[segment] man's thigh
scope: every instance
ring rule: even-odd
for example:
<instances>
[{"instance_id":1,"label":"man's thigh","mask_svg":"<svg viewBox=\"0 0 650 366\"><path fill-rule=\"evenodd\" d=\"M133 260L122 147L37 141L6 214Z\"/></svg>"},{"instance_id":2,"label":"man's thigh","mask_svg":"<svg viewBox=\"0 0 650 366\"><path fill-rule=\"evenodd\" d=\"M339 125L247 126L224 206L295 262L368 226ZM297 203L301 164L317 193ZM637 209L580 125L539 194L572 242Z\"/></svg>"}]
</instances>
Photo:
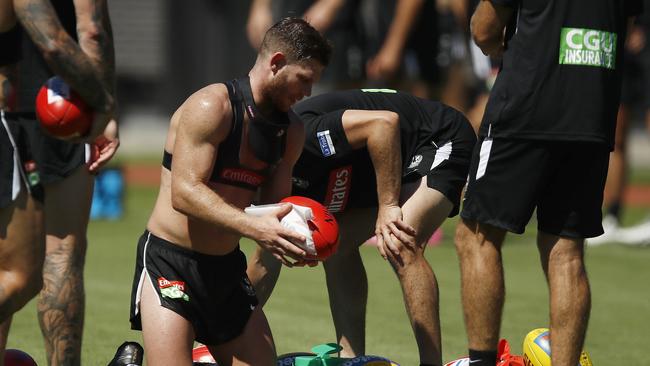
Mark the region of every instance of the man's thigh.
<instances>
[{"instance_id":1,"label":"man's thigh","mask_svg":"<svg viewBox=\"0 0 650 366\"><path fill-rule=\"evenodd\" d=\"M401 200L405 200L402 206L402 212L404 221L415 229L417 233L417 243L421 245L427 242L434 230L438 228L451 212L454 206L452 202L444 194L437 190L429 187L427 183L427 177L423 177L419 182L414 182L407 185L403 186Z\"/></svg>"},{"instance_id":2,"label":"man's thigh","mask_svg":"<svg viewBox=\"0 0 650 366\"><path fill-rule=\"evenodd\" d=\"M62 238L70 234L84 236L88 224L94 184L94 176L89 173L85 166L80 166L76 170L66 177L55 182L44 185L45 193L46 229L47 235L51 235Z\"/></svg>"}]
</instances>

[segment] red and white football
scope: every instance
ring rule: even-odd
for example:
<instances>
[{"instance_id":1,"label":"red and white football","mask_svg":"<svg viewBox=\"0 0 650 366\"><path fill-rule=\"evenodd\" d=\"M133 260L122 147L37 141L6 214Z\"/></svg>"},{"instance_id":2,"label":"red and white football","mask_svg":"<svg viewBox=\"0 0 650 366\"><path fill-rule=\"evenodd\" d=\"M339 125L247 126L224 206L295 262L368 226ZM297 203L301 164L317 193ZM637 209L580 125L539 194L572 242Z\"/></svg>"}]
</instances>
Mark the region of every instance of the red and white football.
<instances>
[{"instance_id":1,"label":"red and white football","mask_svg":"<svg viewBox=\"0 0 650 366\"><path fill-rule=\"evenodd\" d=\"M84 102L80 96L73 90L59 77L56 76L51 78L42 86L37 95L36 100L36 114L41 125L47 132L53 136L61 138L68 138L80 136L84 136L90 129L94 114L92 108Z\"/></svg>"},{"instance_id":2,"label":"red and white football","mask_svg":"<svg viewBox=\"0 0 650 366\"><path fill-rule=\"evenodd\" d=\"M337 221L331 213L323 205L316 201L306 197L298 196L291 196L283 199L281 202L287 202L296 205L310 208L312 212L313 218L307 222L311 232L316 252L316 255L307 255L308 258L323 261L336 252L339 242L339 229Z\"/></svg>"}]
</instances>

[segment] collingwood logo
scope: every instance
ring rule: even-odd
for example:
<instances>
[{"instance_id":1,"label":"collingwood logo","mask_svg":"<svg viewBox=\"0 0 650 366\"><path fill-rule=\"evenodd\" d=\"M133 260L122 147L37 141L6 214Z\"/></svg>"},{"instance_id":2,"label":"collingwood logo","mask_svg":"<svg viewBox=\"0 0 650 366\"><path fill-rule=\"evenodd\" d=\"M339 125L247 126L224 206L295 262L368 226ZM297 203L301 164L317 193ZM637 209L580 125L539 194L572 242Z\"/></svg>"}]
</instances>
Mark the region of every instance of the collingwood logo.
<instances>
[{"instance_id":1,"label":"collingwood logo","mask_svg":"<svg viewBox=\"0 0 650 366\"><path fill-rule=\"evenodd\" d=\"M292 177L292 184L298 188L303 189L307 189L310 185L309 181L308 180L297 177Z\"/></svg>"},{"instance_id":2,"label":"collingwood logo","mask_svg":"<svg viewBox=\"0 0 650 366\"><path fill-rule=\"evenodd\" d=\"M408 169L414 168L418 166L422 162L423 156L421 155L415 155L412 159L410 164L408 167Z\"/></svg>"},{"instance_id":3,"label":"collingwood logo","mask_svg":"<svg viewBox=\"0 0 650 366\"><path fill-rule=\"evenodd\" d=\"M591 66L611 69L615 69L617 34L598 30L577 28L562 28L560 38L559 64Z\"/></svg>"}]
</instances>

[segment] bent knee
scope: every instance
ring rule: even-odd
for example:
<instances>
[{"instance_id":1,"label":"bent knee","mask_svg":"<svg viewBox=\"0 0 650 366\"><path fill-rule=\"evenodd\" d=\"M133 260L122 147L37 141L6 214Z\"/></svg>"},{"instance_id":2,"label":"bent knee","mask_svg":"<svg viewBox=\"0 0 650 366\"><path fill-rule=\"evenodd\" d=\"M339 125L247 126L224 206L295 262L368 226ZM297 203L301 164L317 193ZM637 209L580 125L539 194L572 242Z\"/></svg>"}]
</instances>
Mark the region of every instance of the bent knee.
<instances>
[{"instance_id":1,"label":"bent knee","mask_svg":"<svg viewBox=\"0 0 650 366\"><path fill-rule=\"evenodd\" d=\"M412 267L423 265L429 265L424 256L424 250L419 248L413 251L409 250L402 250L400 253L399 259L394 259L389 257L389 262L397 274L400 275L405 272Z\"/></svg>"},{"instance_id":2,"label":"bent knee","mask_svg":"<svg viewBox=\"0 0 650 366\"><path fill-rule=\"evenodd\" d=\"M12 271L13 272L3 272L0 276L0 304L1 312L10 314L17 311L38 294L43 286L43 280L41 271L28 273Z\"/></svg>"}]
</instances>

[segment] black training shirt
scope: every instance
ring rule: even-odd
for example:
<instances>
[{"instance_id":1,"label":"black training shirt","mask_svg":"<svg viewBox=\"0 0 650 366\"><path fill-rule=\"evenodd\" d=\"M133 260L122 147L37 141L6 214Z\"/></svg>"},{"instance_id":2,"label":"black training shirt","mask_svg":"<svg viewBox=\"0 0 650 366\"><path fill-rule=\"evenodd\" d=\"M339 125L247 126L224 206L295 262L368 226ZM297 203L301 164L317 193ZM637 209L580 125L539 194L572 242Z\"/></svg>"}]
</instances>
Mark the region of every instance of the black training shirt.
<instances>
[{"instance_id":1,"label":"black training shirt","mask_svg":"<svg viewBox=\"0 0 650 366\"><path fill-rule=\"evenodd\" d=\"M376 184L374 168L367 148L352 149L344 132L341 118L345 110L386 110L396 112L399 116L403 181L420 161L412 164L412 159L416 159L419 151L437 141L455 136L462 123L469 124L460 112L438 102L426 100L390 89L365 89L330 92L308 99L297 104L293 109L305 123L305 142L303 151L293 170L294 186L294 194L305 195L328 205L327 195L338 188L330 185L340 182L350 189L348 196L352 206L360 204L354 200L364 200L366 196L376 200L375 188ZM355 183L350 186L349 181L353 173Z\"/></svg>"},{"instance_id":2,"label":"black training shirt","mask_svg":"<svg viewBox=\"0 0 650 366\"><path fill-rule=\"evenodd\" d=\"M335 152L333 155L322 148L327 148L327 142L322 136L318 123L310 122L314 117L337 111L342 112L346 110L386 110L396 112L399 116L402 164L403 172L407 168L414 153L424 146L431 143L434 137L458 123L460 113L453 109L438 102L419 98L409 94L389 89L356 89L332 92L313 97L299 103L295 106L294 110L305 123L305 131L306 137L303 155L309 154L313 156L324 164L338 164L340 159L345 159L351 154L351 149L347 141L341 123L337 127L338 131L332 131L328 134Z\"/></svg>"},{"instance_id":3,"label":"black training shirt","mask_svg":"<svg viewBox=\"0 0 650 366\"><path fill-rule=\"evenodd\" d=\"M507 40L500 73L490 95L480 131L481 136L504 137L550 140L589 141L612 145L621 86L623 50L628 17L639 13L642 7L641 0L490 0L494 3L514 8L512 28L505 33L513 35Z\"/></svg>"}]
</instances>

